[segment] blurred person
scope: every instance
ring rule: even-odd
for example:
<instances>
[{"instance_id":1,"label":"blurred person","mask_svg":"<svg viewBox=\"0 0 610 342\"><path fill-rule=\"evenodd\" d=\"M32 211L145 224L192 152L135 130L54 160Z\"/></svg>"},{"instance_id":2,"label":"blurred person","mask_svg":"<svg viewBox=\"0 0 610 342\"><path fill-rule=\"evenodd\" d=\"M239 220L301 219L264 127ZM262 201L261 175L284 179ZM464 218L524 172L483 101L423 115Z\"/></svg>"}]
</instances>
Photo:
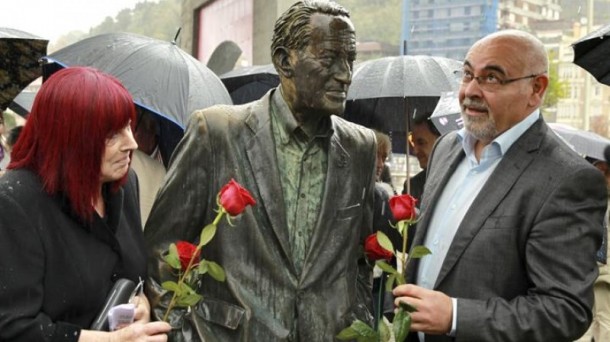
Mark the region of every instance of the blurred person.
<instances>
[{"instance_id":1,"label":"blurred person","mask_svg":"<svg viewBox=\"0 0 610 342\"><path fill-rule=\"evenodd\" d=\"M8 152L7 151L8 147L7 146L6 139L5 135L6 131L5 121L3 112L0 112L0 171L4 170L6 166L10 161L10 157Z\"/></svg>"},{"instance_id":2,"label":"blurred person","mask_svg":"<svg viewBox=\"0 0 610 342\"><path fill-rule=\"evenodd\" d=\"M271 48L272 60L280 78L280 84L259 100L239 106L215 106L193 113L185 135L174 152L168 174L156 200L144 232L150 248L150 270L149 293L159 295L151 299L156 313L162 315L169 300L159 285L164 281L174 279L160 255L176 240L196 241L204 226L214 219L218 191L232 177L251 192L257 204L236 217L232 228L218 230L215 237L202 251L204 258L221 262L226 272L226 282L222 283L203 276L200 289L203 299L189 311L173 310L170 316L175 340L238 341L330 341L357 318L372 325L371 270L362 252L365 239L372 233L376 146L373 131L336 116L343 113L356 55L355 31L347 10L333 1L297 1L276 20Z\"/></svg>"},{"instance_id":3,"label":"blurred person","mask_svg":"<svg viewBox=\"0 0 610 342\"><path fill-rule=\"evenodd\" d=\"M376 164L376 171L375 175L376 179L376 183L381 187L387 192L388 196L391 196L395 194L395 191L391 183L391 178L387 182L387 177L389 177L389 169L386 163L386 161L391 152L391 142L389 136L386 134L376 130L372 130L374 131L377 143Z\"/></svg>"},{"instance_id":4,"label":"blurred person","mask_svg":"<svg viewBox=\"0 0 610 342\"><path fill-rule=\"evenodd\" d=\"M9 130L8 135L6 139L6 143L9 154L11 153L14 146L22 131L23 127L23 126L19 125L21 126L16 126Z\"/></svg>"},{"instance_id":5,"label":"blurred person","mask_svg":"<svg viewBox=\"0 0 610 342\"><path fill-rule=\"evenodd\" d=\"M137 122L134 136L139 148L133 151L131 166L138 176L139 186L139 197L142 228L144 228L151 210L158 191L165 177L166 171L159 149L159 124L149 111L138 108L137 113Z\"/></svg>"},{"instance_id":6,"label":"blurred person","mask_svg":"<svg viewBox=\"0 0 610 342\"><path fill-rule=\"evenodd\" d=\"M150 341L165 341L170 326L163 322L149 323L150 307L145 295L137 296L135 323L114 332L91 331L87 329L102 309L115 279L127 278L135 282L146 277L146 253L139 219L136 177L129 170L130 154L137 146L131 132L131 122L136 117L132 97L117 79L90 68L76 67L61 70L52 75L40 88L25 126L12 152L12 160L0 184L0 312L0 341L141 341L148 337Z\"/></svg>"},{"instance_id":7,"label":"blurred person","mask_svg":"<svg viewBox=\"0 0 610 342\"><path fill-rule=\"evenodd\" d=\"M405 181L402 194L408 194L407 181L410 181L410 194L417 199L420 204L423 193L426 179L426 171L430 154L434 144L440 135L439 132L430 119L432 112L428 112L425 116L415 118L411 130L411 137L410 142L413 152L418 159L419 165L422 170L414 176Z\"/></svg>"},{"instance_id":8,"label":"blurred person","mask_svg":"<svg viewBox=\"0 0 610 342\"><path fill-rule=\"evenodd\" d=\"M608 223L609 217L608 209L605 216L605 228L604 243L597 253L598 259L599 275L595 282L594 289L593 322L585 334L577 342L606 341L610 341L610 267L608 264L608 255L610 252L608 241L608 235L610 235L610 227ZM605 176L608 196L608 202L610 205L610 167L607 161L591 158L585 158Z\"/></svg>"},{"instance_id":9,"label":"blurred person","mask_svg":"<svg viewBox=\"0 0 610 342\"><path fill-rule=\"evenodd\" d=\"M134 137L138 145L138 149L157 161L163 165L163 159L161 155L159 147L160 141L160 123L155 119L154 114L147 110L139 107L136 108L137 114L137 121L134 133Z\"/></svg>"},{"instance_id":10,"label":"blurred person","mask_svg":"<svg viewBox=\"0 0 610 342\"><path fill-rule=\"evenodd\" d=\"M395 304L405 301L419 310L411 314L412 322L410 340L431 341L572 341L584 334L592 320L593 284L597 276L596 251L600 248L607 197L603 175L558 139L544 121L539 109L549 83L547 54L544 45L528 32L507 29L483 37L470 48L464 61L459 96L465 128L443 135L436 143L428 164L427 183L413 245L426 245L433 254L409 262L407 269L408 284L394 288Z\"/></svg>"},{"instance_id":11,"label":"blurred person","mask_svg":"<svg viewBox=\"0 0 610 342\"><path fill-rule=\"evenodd\" d=\"M382 181L381 178L385 165L385 161L391 150L391 142L388 135L377 130L373 130L377 143L376 166L376 176L373 213L373 227L374 231L381 231L386 234L394 246L400 246L402 243L402 238L396 229L391 226L396 224L389 206L389 198L394 195L394 190L389 184ZM393 297L385 291L383 271L378 266L374 266L373 273L373 287L372 294L375 324L377 327L377 320L380 316L379 311L383 310L384 313L393 311ZM391 263L396 264L395 258Z\"/></svg>"}]
</instances>

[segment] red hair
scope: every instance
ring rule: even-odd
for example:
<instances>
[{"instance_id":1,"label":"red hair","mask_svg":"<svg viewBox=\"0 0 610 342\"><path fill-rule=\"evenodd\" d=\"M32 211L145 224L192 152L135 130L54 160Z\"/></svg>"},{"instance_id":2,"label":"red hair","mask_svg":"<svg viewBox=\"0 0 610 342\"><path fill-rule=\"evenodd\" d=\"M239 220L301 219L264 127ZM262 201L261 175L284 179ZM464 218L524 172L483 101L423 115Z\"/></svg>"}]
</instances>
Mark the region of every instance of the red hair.
<instances>
[{"instance_id":1,"label":"red hair","mask_svg":"<svg viewBox=\"0 0 610 342\"><path fill-rule=\"evenodd\" d=\"M67 197L73 211L84 220L91 220L94 210L92 202L98 196L100 189L101 161L106 145L106 139L112 134L125 127L130 122L135 123L135 107L131 95L116 78L89 67L71 67L56 72L41 86L20 137L13 149L9 169L27 168L38 174L45 190L49 195L61 194ZM127 173L123 178L110 184L114 192L127 181Z\"/></svg>"}]
</instances>

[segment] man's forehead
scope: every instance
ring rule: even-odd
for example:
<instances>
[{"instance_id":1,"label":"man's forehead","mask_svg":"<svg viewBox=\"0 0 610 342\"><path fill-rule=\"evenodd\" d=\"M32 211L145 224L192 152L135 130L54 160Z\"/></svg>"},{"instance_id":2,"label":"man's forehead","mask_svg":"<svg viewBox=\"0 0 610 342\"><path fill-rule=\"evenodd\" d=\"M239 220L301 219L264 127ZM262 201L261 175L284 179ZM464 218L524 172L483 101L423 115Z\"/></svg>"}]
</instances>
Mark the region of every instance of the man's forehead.
<instances>
[{"instance_id":1,"label":"man's forehead","mask_svg":"<svg viewBox=\"0 0 610 342\"><path fill-rule=\"evenodd\" d=\"M508 70L519 66L520 47L515 44L512 38L504 36L500 36L493 39L482 41L473 46L466 56L463 65L479 70L497 71L505 74Z\"/></svg>"},{"instance_id":2,"label":"man's forehead","mask_svg":"<svg viewBox=\"0 0 610 342\"><path fill-rule=\"evenodd\" d=\"M324 37L324 38L336 36L340 37L344 39L355 38L355 31L350 19L346 17L323 14L315 13L317 14L312 15L310 22L312 29L312 36L317 36L320 38Z\"/></svg>"}]
</instances>

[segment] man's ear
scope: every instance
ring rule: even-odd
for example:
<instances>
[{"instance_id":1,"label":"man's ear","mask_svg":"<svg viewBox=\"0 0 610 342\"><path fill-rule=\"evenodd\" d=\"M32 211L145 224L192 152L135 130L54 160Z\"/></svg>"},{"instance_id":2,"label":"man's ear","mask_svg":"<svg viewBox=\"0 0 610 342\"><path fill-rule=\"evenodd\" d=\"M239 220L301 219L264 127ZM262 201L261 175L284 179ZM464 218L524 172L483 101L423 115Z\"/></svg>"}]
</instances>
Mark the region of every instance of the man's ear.
<instances>
[{"instance_id":1,"label":"man's ear","mask_svg":"<svg viewBox=\"0 0 610 342\"><path fill-rule=\"evenodd\" d=\"M293 74L293 67L290 58L289 52L286 48L282 47L277 47L273 52L272 56L273 62L275 66L277 71L281 74L280 76L287 78L291 78Z\"/></svg>"},{"instance_id":2,"label":"man's ear","mask_svg":"<svg viewBox=\"0 0 610 342\"><path fill-rule=\"evenodd\" d=\"M549 77L545 74L543 74L538 76L534 79L533 92L530 103L531 106L536 107L540 106L543 102L544 96L549 84Z\"/></svg>"}]
</instances>

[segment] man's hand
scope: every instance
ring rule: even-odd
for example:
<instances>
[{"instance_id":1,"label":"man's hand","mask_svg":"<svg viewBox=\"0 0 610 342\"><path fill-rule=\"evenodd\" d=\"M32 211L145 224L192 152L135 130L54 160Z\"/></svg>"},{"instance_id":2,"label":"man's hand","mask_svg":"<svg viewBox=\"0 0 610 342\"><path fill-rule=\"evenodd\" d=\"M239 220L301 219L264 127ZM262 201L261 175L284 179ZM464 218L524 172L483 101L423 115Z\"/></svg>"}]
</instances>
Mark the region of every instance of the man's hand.
<instances>
[{"instance_id":1,"label":"man's hand","mask_svg":"<svg viewBox=\"0 0 610 342\"><path fill-rule=\"evenodd\" d=\"M451 298L441 292L430 290L411 284L397 286L393 291L396 307L401 301L407 303L417 308L416 312L411 313L412 323L411 330L423 332L427 334L436 334L434 335L446 334L450 332L452 323L453 307Z\"/></svg>"}]
</instances>

